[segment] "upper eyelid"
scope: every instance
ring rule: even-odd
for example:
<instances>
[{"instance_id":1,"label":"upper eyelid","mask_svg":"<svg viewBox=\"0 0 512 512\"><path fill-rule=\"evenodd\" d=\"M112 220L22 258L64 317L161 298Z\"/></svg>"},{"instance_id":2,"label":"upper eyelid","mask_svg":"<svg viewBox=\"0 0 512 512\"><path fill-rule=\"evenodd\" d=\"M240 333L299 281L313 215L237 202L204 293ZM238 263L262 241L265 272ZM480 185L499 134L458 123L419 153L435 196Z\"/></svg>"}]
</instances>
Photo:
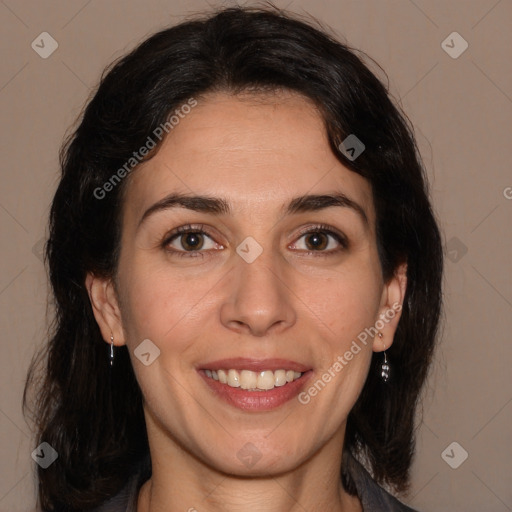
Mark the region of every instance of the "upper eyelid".
<instances>
[{"instance_id":1,"label":"upper eyelid","mask_svg":"<svg viewBox=\"0 0 512 512\"><path fill-rule=\"evenodd\" d=\"M314 232L323 232L338 236L342 238L347 238L341 231L334 227L326 224L316 224L316 225L304 227L299 230L299 237L309 233Z\"/></svg>"},{"instance_id":2,"label":"upper eyelid","mask_svg":"<svg viewBox=\"0 0 512 512\"><path fill-rule=\"evenodd\" d=\"M181 235L189 233L198 233L203 234L207 236L217 243L213 236L204 225L196 225L198 226L190 225L183 225L185 226L180 226L172 230L164 237L164 245L168 244L172 241L177 238Z\"/></svg>"}]
</instances>

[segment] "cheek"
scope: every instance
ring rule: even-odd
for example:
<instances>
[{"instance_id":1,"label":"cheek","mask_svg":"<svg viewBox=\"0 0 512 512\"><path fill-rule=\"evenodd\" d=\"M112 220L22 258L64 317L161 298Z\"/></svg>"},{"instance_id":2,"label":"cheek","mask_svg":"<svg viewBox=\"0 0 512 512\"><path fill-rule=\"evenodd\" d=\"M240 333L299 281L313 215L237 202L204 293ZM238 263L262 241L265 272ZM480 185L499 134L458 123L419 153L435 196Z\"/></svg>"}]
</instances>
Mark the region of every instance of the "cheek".
<instances>
[{"instance_id":1,"label":"cheek","mask_svg":"<svg viewBox=\"0 0 512 512\"><path fill-rule=\"evenodd\" d=\"M304 303L328 329L329 337L335 343L343 345L343 341L356 336L360 331L374 323L377 317L382 290L382 285L379 272L368 262L363 264L355 263L347 266L326 277L308 282L304 280L300 293Z\"/></svg>"},{"instance_id":2,"label":"cheek","mask_svg":"<svg viewBox=\"0 0 512 512\"><path fill-rule=\"evenodd\" d=\"M181 337L177 335L186 323L190 329L190 319L198 317L208 306L208 292L214 288L219 277L210 273L200 276L192 276L188 273L186 278L179 272L169 272L169 263L155 265L154 262L140 261L135 262L125 261L120 274L120 288L123 298L122 302L123 324L129 345L134 346L144 339L149 338L158 345L172 339L174 344L179 342Z\"/></svg>"},{"instance_id":3,"label":"cheek","mask_svg":"<svg viewBox=\"0 0 512 512\"><path fill-rule=\"evenodd\" d=\"M329 419L324 424L325 435L344 421L357 400L364 385L368 372L372 355L372 338L365 333L365 329L373 325L377 315L381 290L377 279L372 279L370 273L347 272L325 281L323 288L317 291L315 296L310 298L310 303L315 305L315 312L320 320L315 323L322 332L323 342L316 347L316 352L321 364L313 380L302 396L303 403L309 402L318 415Z\"/></svg>"}]
</instances>

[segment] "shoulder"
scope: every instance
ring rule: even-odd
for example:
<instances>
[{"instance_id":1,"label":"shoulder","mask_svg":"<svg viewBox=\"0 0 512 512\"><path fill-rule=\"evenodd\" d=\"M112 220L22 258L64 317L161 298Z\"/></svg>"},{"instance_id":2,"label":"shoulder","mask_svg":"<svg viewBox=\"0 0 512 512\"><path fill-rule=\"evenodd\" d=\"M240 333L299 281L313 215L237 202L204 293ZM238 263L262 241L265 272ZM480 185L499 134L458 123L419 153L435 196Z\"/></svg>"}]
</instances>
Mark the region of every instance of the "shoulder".
<instances>
[{"instance_id":1,"label":"shoulder","mask_svg":"<svg viewBox=\"0 0 512 512\"><path fill-rule=\"evenodd\" d=\"M97 507L88 512L136 512L136 507L138 492L137 478L134 475L128 482L124 488L120 492Z\"/></svg>"},{"instance_id":2,"label":"shoulder","mask_svg":"<svg viewBox=\"0 0 512 512\"><path fill-rule=\"evenodd\" d=\"M343 464L347 466L346 470L350 475L353 481L362 504L364 512L418 512L404 504L381 487L376 483L366 469L351 454L347 454L344 458Z\"/></svg>"},{"instance_id":3,"label":"shoulder","mask_svg":"<svg viewBox=\"0 0 512 512\"><path fill-rule=\"evenodd\" d=\"M87 512L137 512L137 503L139 491L143 484L151 476L151 460L148 453L139 463L136 467L135 471L120 492L103 503L99 506Z\"/></svg>"}]
</instances>

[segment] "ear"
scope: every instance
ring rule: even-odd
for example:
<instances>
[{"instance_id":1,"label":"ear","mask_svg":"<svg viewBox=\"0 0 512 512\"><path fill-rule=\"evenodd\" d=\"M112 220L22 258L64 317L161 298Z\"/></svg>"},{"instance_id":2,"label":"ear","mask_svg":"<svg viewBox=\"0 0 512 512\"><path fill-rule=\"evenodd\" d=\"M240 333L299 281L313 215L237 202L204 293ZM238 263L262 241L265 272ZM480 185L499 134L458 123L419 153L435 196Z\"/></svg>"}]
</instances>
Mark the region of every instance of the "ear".
<instances>
[{"instance_id":1,"label":"ear","mask_svg":"<svg viewBox=\"0 0 512 512\"><path fill-rule=\"evenodd\" d=\"M85 280L85 283L96 321L100 329L103 338L107 343L111 342L112 335L115 346L125 345L125 340L120 310L116 292L111 278L104 278L88 273Z\"/></svg>"},{"instance_id":2,"label":"ear","mask_svg":"<svg viewBox=\"0 0 512 512\"><path fill-rule=\"evenodd\" d=\"M382 333L382 337L374 336L373 347L373 352L379 352L388 349L393 343L394 337L401 315L407 284L407 263L402 263L397 268L392 278L384 285L378 317L375 323L375 327Z\"/></svg>"}]
</instances>

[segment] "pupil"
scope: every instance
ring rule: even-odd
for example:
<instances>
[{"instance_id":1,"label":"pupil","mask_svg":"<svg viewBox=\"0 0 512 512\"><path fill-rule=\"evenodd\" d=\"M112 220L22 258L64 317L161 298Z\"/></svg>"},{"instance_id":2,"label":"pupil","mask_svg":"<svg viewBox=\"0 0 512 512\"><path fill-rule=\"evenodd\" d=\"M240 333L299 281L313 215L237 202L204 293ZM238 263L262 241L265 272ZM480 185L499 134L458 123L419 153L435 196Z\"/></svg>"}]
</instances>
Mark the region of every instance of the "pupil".
<instances>
[{"instance_id":1,"label":"pupil","mask_svg":"<svg viewBox=\"0 0 512 512\"><path fill-rule=\"evenodd\" d=\"M313 249L321 249L325 248L327 244L326 241L326 236L323 234L319 233L316 233L309 235L306 240L306 242L308 246L308 248Z\"/></svg>"},{"instance_id":2,"label":"pupil","mask_svg":"<svg viewBox=\"0 0 512 512\"><path fill-rule=\"evenodd\" d=\"M202 245L202 238L200 234L198 233L188 233L188 234L182 236L182 244L186 251L187 250L192 250L200 248Z\"/></svg>"}]
</instances>

